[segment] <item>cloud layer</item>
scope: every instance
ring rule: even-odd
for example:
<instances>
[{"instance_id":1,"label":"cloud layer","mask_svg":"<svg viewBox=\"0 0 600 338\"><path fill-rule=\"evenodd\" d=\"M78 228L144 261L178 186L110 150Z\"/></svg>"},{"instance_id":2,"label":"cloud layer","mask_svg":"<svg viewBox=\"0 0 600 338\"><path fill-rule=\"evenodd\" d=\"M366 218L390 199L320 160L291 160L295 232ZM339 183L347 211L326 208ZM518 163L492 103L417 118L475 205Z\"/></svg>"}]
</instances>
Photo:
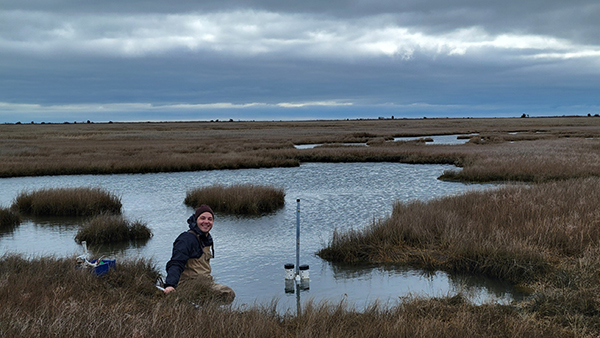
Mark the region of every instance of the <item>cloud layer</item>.
<instances>
[{"instance_id":1,"label":"cloud layer","mask_svg":"<svg viewBox=\"0 0 600 338\"><path fill-rule=\"evenodd\" d=\"M210 118L224 112L248 119L261 115L286 119L320 116L324 108L333 118L373 116L392 113L443 116L477 115L513 116L524 111L539 115L597 113L600 65L600 48L597 19L600 5L590 1L561 2L535 1L513 1L492 3L477 1L346 1L289 3L268 1L179 2L167 5L162 2L106 2L89 4L79 1L11 1L0 4L0 122L56 116L76 118L87 112L116 119L143 119L144 114L165 120L190 117Z\"/></svg>"}]
</instances>

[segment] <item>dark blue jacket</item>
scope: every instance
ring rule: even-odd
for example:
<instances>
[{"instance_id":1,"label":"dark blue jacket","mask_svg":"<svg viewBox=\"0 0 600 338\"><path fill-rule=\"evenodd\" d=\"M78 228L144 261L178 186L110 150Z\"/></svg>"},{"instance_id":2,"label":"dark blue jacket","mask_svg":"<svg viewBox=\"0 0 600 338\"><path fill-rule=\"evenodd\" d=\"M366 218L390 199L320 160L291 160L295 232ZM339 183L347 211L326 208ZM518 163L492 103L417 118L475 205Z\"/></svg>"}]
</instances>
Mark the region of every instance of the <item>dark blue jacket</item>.
<instances>
[{"instance_id":1,"label":"dark blue jacket","mask_svg":"<svg viewBox=\"0 0 600 338\"><path fill-rule=\"evenodd\" d=\"M190 230L182 233L179 235L173 244L173 248L171 260L167 262L166 268L167 274L166 280L164 284L165 287L171 286L176 287L187 262L191 258L198 258L202 256L204 247L213 245L213 241L210 234L201 232L194 218L194 214L187 220Z\"/></svg>"}]
</instances>

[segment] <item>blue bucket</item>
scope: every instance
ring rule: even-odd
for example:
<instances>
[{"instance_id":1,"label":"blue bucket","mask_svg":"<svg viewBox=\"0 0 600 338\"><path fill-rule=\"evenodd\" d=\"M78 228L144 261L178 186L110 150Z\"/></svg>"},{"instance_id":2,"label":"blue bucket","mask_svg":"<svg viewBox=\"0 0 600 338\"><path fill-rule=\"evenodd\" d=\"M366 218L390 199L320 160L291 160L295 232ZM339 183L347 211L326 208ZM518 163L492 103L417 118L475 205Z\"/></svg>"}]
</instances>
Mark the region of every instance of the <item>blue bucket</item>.
<instances>
[{"instance_id":1,"label":"blue bucket","mask_svg":"<svg viewBox=\"0 0 600 338\"><path fill-rule=\"evenodd\" d=\"M106 274L107 272L108 274L109 269L117 267L116 266L116 260L101 260L99 265L94 268L94 271L98 277ZM96 263L97 260L93 260L89 262L92 263Z\"/></svg>"}]
</instances>

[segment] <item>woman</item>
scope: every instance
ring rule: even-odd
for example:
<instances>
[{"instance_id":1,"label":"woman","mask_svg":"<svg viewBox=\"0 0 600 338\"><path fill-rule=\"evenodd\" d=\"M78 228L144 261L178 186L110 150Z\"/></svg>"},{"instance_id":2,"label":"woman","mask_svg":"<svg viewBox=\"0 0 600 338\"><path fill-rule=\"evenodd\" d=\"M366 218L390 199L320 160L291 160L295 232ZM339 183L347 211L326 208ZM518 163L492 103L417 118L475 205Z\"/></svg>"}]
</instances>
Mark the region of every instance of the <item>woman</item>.
<instances>
[{"instance_id":1,"label":"woman","mask_svg":"<svg viewBox=\"0 0 600 338\"><path fill-rule=\"evenodd\" d=\"M164 291L167 294L175 290L180 281L197 278L201 276L211 277L211 272L210 259L214 257L213 241L209 232L212 229L214 220L214 213L208 205L201 205L187 221L190 229L178 236L173 245L173 250L171 260L167 263L166 268L167 274ZM235 298L235 294L233 290L226 286L213 283L212 289L231 301Z\"/></svg>"}]
</instances>

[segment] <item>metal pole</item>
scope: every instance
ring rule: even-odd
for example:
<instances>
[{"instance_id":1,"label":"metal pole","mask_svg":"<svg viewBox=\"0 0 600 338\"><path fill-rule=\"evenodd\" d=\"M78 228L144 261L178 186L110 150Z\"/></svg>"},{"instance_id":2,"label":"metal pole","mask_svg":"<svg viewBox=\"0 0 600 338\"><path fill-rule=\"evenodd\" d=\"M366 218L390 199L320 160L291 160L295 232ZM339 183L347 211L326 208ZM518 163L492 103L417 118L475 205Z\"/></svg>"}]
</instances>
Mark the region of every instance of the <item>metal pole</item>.
<instances>
[{"instance_id":1,"label":"metal pole","mask_svg":"<svg viewBox=\"0 0 600 338\"><path fill-rule=\"evenodd\" d=\"M300 241L300 199L297 199L297 214L296 239L296 264L295 268L296 276L300 275L299 274L299 267Z\"/></svg>"}]
</instances>

